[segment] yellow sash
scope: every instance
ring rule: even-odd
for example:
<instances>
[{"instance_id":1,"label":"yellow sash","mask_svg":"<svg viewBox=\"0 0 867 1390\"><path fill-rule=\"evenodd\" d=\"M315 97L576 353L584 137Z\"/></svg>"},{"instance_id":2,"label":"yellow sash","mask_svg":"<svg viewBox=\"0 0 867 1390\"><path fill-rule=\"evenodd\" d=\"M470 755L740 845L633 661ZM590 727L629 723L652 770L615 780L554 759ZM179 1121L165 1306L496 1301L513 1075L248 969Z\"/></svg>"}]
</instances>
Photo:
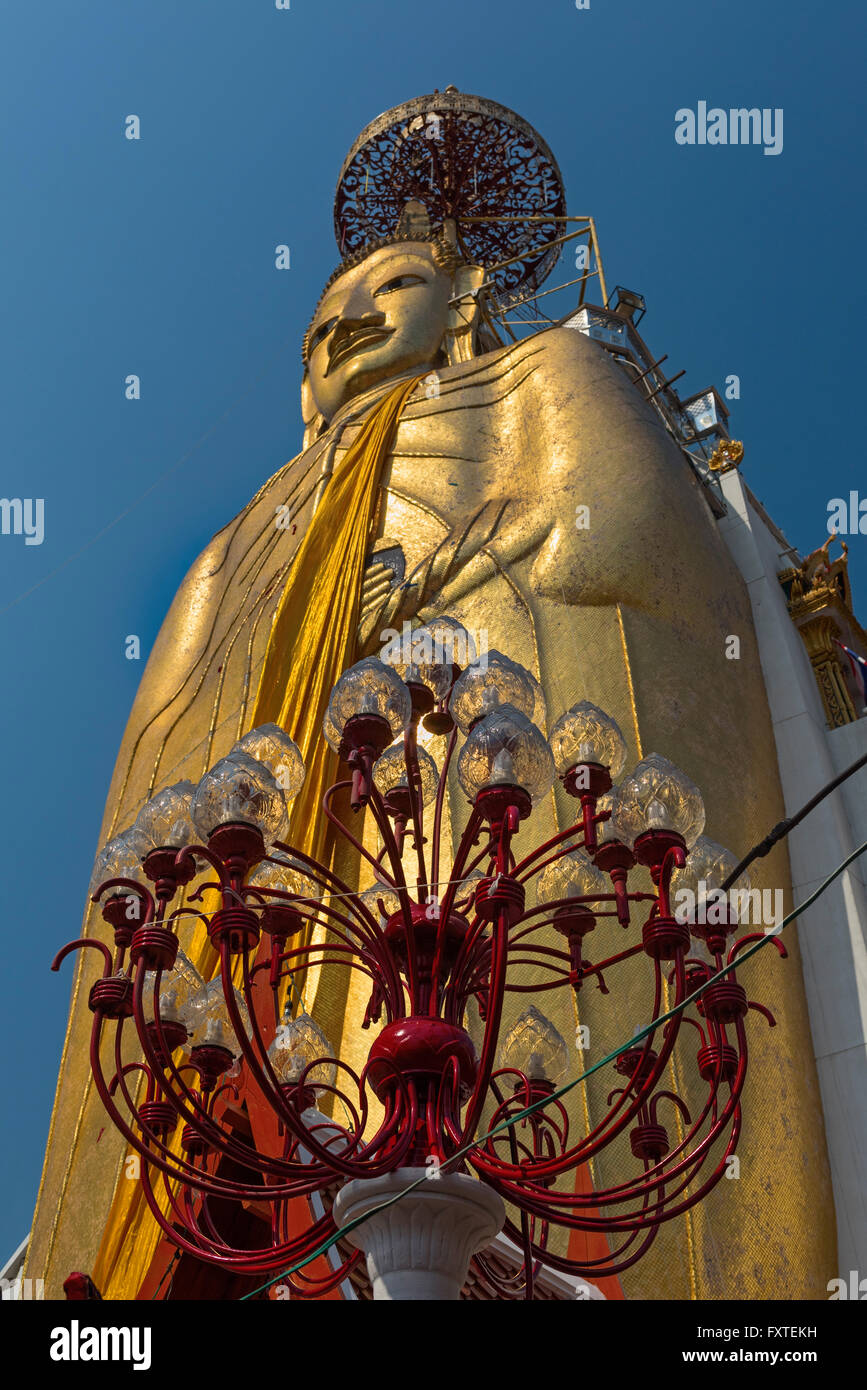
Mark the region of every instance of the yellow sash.
<instances>
[{"instance_id":1,"label":"yellow sash","mask_svg":"<svg viewBox=\"0 0 867 1390\"><path fill-rule=\"evenodd\" d=\"M337 469L297 551L271 629L250 727L275 722L298 742L306 768L305 783L290 808L291 844L321 861L327 852L327 825L321 812L322 797L336 775L336 758L322 736L322 722L333 685L354 658L363 576L383 471L403 407L421 377L402 381L375 407ZM134 1299L147 1273L161 1236L137 1180L120 1176L93 1271L94 1281L107 1300ZM199 968L208 942L202 926L202 938L190 952ZM159 1177L153 1181L163 1210L168 1208ZM171 1147L177 1152L181 1134L178 1128Z\"/></svg>"}]
</instances>

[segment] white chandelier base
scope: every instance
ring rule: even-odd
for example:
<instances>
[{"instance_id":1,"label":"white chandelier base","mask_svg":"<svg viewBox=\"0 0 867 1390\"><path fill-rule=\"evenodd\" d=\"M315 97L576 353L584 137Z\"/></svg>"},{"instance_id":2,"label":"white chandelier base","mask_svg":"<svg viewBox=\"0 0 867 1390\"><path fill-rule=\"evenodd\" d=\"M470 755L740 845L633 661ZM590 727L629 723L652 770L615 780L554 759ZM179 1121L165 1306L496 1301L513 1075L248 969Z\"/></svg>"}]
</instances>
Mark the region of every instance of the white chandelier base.
<instances>
[{"instance_id":1,"label":"white chandelier base","mask_svg":"<svg viewBox=\"0 0 867 1390\"><path fill-rule=\"evenodd\" d=\"M372 1216L347 1236L348 1242L365 1253L375 1300L397 1300L458 1301L472 1255L488 1246L502 1228L506 1214L501 1197L485 1184L462 1174L450 1174L431 1177L404 1198ZM351 1181L339 1191L332 1214L339 1227L350 1222L402 1192L425 1171L418 1168L401 1168L381 1178Z\"/></svg>"}]
</instances>

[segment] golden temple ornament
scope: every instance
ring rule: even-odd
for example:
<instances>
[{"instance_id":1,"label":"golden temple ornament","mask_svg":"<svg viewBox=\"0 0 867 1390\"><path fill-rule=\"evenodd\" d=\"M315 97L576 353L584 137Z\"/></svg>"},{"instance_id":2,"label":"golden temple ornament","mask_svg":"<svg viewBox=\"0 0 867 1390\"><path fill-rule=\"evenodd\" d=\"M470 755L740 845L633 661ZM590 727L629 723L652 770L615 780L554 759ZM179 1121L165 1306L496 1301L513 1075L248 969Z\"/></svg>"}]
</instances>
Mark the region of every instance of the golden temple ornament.
<instances>
[{"instance_id":1,"label":"golden temple ornament","mask_svg":"<svg viewBox=\"0 0 867 1390\"><path fill-rule=\"evenodd\" d=\"M744 446L741 441L730 439L723 439L715 449L710 457L708 466L713 472L724 473L739 467L744 455Z\"/></svg>"}]
</instances>

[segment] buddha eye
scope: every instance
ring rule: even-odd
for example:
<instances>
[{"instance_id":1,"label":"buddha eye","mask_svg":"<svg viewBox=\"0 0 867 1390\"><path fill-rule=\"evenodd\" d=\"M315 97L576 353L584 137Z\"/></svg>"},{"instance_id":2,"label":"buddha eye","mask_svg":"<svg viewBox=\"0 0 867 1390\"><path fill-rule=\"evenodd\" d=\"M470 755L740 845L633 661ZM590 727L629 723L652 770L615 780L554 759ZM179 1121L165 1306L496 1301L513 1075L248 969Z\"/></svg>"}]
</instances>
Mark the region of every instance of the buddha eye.
<instances>
[{"instance_id":1,"label":"buddha eye","mask_svg":"<svg viewBox=\"0 0 867 1390\"><path fill-rule=\"evenodd\" d=\"M374 297L386 294L415 285L428 283L423 276L410 273L398 276L385 283L376 290Z\"/></svg>"},{"instance_id":2,"label":"buddha eye","mask_svg":"<svg viewBox=\"0 0 867 1390\"><path fill-rule=\"evenodd\" d=\"M322 323L311 335L309 342L309 352L312 353L315 349L333 330L337 322L337 317L334 317Z\"/></svg>"}]
</instances>

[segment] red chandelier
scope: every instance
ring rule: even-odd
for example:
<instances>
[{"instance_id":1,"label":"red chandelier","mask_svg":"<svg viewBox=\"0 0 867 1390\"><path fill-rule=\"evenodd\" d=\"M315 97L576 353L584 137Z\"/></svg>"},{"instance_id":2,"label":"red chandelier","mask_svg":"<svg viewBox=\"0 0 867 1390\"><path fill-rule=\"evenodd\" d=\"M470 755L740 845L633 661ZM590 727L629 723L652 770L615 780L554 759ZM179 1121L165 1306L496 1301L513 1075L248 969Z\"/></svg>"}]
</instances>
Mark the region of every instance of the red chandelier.
<instances>
[{"instance_id":1,"label":"red chandelier","mask_svg":"<svg viewBox=\"0 0 867 1390\"><path fill-rule=\"evenodd\" d=\"M106 1111L140 1159L143 1191L155 1219L176 1248L233 1274L281 1278L296 1297L316 1298L341 1285L362 1258L363 1229L335 1238L349 1207L335 1189L402 1195L381 1181L400 1173L407 1188L449 1172L507 1204L504 1232L518 1251L512 1276L471 1242L465 1254L496 1298L528 1298L541 1266L591 1280L621 1273L648 1251L662 1224L701 1201L723 1176L738 1141L747 1062L746 1011L767 1008L750 1002L736 975L738 952L763 932L737 937L738 911L727 903L702 911L735 864L735 857L703 837L704 812L698 788L667 760L652 753L612 790L625 761L625 743L614 720L586 701L564 713L546 738L539 727L541 687L528 670L496 652L455 664L455 643L470 638L452 619L413 632L412 649L391 665L369 657L345 672L333 690L323 732L350 772L322 798L322 815L368 867L374 886L357 893L327 866L286 841L286 806L305 778L297 745L275 725L253 730L198 783L165 788L98 857L91 894L114 933L114 948L88 937L62 948L51 969L79 947L102 953L104 974L90 988L92 1073ZM604 1116L578 1137L557 1086L569 1062L565 1041L536 1005L548 991L579 991L594 982L615 1000L619 966L637 957L646 965L648 1019L661 1020L606 1060L614 1081ZM371 987L363 1028L379 1027L360 1075L341 1060L299 1000L312 967L361 972ZM573 824L518 857L514 839L558 777L577 807ZM207 983L179 950L178 929L191 914L201 919L219 959L219 974ZM665 1084L672 1057L691 1051L706 1090L694 1114ZM227 1209L266 1210L271 1235L258 1249L237 1248L227 1236ZM605 1236L610 1255L581 1261L550 1247L553 1227ZM621 1145L620 1182L592 1190L577 1171L615 1143ZM270 1119L268 1144L233 1124L239 1096L252 1094ZM444 829L449 770L455 770L469 807L460 837ZM347 825L350 815L365 808L381 838L376 854ZM528 992L536 1002L503 1028L506 995ZM442 740L441 768L420 742L420 727ZM209 876L186 903L172 907L179 891L204 870ZM467 1030L468 1008L477 1008L482 1038L478 1051ZM298 1199L325 1198L299 1226ZM673 909L675 889L692 891L693 910ZM113 1076L103 1069L106 1036L113 1027ZM220 894L216 911L196 907L206 892ZM336 1244L328 1271L309 1262ZM647 889L629 887L637 865ZM355 1206L369 1222L376 1201ZM140 1060L128 1061L131 1028ZM663 1121L678 1111L674 1138Z\"/></svg>"}]
</instances>

